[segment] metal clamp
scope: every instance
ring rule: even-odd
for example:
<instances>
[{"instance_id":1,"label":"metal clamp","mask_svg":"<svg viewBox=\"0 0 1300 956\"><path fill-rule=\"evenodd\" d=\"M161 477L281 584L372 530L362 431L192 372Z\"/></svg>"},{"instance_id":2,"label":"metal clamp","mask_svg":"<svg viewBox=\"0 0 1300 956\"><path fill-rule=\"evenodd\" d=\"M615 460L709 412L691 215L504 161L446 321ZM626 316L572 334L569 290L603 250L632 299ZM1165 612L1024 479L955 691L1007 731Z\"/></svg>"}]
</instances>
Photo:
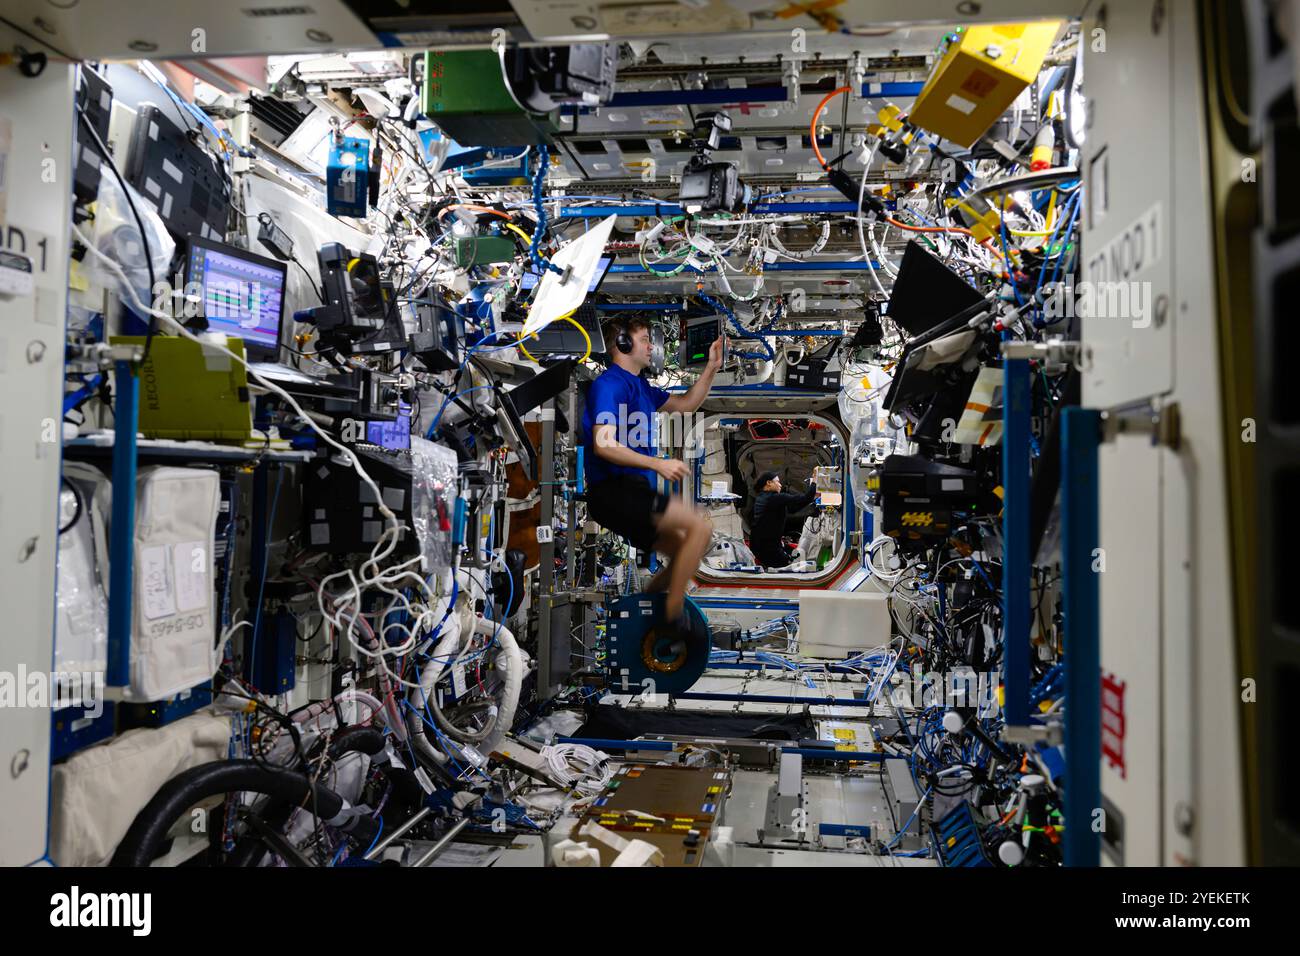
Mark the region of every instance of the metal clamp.
<instances>
[{"instance_id":1,"label":"metal clamp","mask_svg":"<svg viewBox=\"0 0 1300 956\"><path fill-rule=\"evenodd\" d=\"M1173 402L1163 406L1153 402L1101 411L1102 441L1113 441L1119 434L1149 434L1152 447L1163 446L1178 451L1181 441L1181 415L1178 403Z\"/></svg>"},{"instance_id":2,"label":"metal clamp","mask_svg":"<svg viewBox=\"0 0 1300 956\"><path fill-rule=\"evenodd\" d=\"M1081 370L1083 361L1091 362L1091 349L1080 342L1060 340L1050 340L1046 342L1006 341L1001 343L1001 354L1006 359L1035 359L1057 364L1070 364Z\"/></svg>"},{"instance_id":3,"label":"metal clamp","mask_svg":"<svg viewBox=\"0 0 1300 956\"><path fill-rule=\"evenodd\" d=\"M108 370L118 361L136 364L143 360L145 350L141 344L111 344L100 342L98 343L78 343L70 346L70 359L93 364L101 370Z\"/></svg>"},{"instance_id":4,"label":"metal clamp","mask_svg":"<svg viewBox=\"0 0 1300 956\"><path fill-rule=\"evenodd\" d=\"M1025 726L1018 726L1008 725L1003 728L1002 739L1008 743L1024 746L1031 746L1038 743L1044 743L1050 746L1058 746L1064 742L1063 726L1058 723L1049 725L1033 724Z\"/></svg>"}]
</instances>

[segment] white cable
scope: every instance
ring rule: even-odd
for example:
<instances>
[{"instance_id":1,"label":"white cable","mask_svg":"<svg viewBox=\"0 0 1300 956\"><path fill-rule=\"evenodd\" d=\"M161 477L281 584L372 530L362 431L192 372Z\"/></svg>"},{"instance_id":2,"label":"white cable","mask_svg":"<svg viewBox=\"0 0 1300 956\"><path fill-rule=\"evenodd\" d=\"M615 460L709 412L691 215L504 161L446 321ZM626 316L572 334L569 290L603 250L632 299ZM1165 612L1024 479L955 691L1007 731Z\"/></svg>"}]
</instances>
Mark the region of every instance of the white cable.
<instances>
[{"instance_id":1,"label":"white cable","mask_svg":"<svg viewBox=\"0 0 1300 956\"><path fill-rule=\"evenodd\" d=\"M888 535L879 535L868 546L868 565L874 576L891 583L898 581L909 568L905 565L894 571L881 570L875 563L874 554L879 546L888 543L894 546L895 554L897 553L897 541Z\"/></svg>"},{"instance_id":2,"label":"white cable","mask_svg":"<svg viewBox=\"0 0 1300 956\"><path fill-rule=\"evenodd\" d=\"M889 294L881 282L876 270L872 265L872 255L868 250L863 227L864 217L861 211L863 201L865 197L865 188L867 172L874 157L875 146L874 142L864 161L857 205L859 211L855 217L857 225L857 231L860 245L870 278L881 296L888 298Z\"/></svg>"},{"instance_id":3,"label":"white cable","mask_svg":"<svg viewBox=\"0 0 1300 956\"><path fill-rule=\"evenodd\" d=\"M584 745L576 744L557 744L543 748L542 754L554 779L586 795L593 795L604 790L614 773L607 754Z\"/></svg>"}]
</instances>

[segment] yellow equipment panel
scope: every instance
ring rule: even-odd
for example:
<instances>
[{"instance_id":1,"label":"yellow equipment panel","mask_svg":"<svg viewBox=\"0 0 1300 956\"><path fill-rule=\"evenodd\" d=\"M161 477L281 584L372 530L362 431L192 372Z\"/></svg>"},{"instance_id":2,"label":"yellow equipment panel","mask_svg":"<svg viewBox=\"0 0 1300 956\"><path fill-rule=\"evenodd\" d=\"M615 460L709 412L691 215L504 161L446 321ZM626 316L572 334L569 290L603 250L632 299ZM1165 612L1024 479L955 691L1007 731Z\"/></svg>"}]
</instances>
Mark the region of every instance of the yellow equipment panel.
<instances>
[{"instance_id":1,"label":"yellow equipment panel","mask_svg":"<svg viewBox=\"0 0 1300 956\"><path fill-rule=\"evenodd\" d=\"M1063 21L971 26L950 45L915 101L908 119L913 124L963 146L970 146L989 128L1038 74L1045 58L1061 29Z\"/></svg>"}]
</instances>

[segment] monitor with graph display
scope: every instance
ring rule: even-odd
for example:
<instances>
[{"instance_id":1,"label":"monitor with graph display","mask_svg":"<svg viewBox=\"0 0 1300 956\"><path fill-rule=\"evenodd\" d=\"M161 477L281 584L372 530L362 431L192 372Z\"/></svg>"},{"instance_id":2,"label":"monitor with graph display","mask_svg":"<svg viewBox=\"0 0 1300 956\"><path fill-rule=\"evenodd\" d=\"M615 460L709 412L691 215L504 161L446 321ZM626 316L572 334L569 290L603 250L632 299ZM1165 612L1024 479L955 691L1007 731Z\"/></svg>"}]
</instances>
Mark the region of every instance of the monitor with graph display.
<instances>
[{"instance_id":1,"label":"monitor with graph display","mask_svg":"<svg viewBox=\"0 0 1300 956\"><path fill-rule=\"evenodd\" d=\"M251 354L259 358L277 359L281 338L287 265L282 262L257 255L235 247L195 237L190 237L186 274L187 284L197 285L202 302L202 315L207 319L209 331L220 332L243 339Z\"/></svg>"}]
</instances>

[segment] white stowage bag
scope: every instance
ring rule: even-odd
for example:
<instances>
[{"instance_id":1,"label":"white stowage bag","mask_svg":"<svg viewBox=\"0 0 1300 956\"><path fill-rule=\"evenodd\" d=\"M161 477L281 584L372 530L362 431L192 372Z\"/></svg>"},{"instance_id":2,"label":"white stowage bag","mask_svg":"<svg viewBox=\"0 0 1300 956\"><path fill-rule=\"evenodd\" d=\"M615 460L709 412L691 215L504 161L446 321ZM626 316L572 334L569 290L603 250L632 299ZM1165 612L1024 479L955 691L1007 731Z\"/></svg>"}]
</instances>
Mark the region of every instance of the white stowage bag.
<instances>
[{"instance_id":1,"label":"white stowage bag","mask_svg":"<svg viewBox=\"0 0 1300 956\"><path fill-rule=\"evenodd\" d=\"M106 661L107 633L107 542L100 504L100 487L108 485L103 473L90 466L75 462L64 462L65 485L61 495L61 535L59 544L56 607L55 670L60 673L103 673Z\"/></svg>"},{"instance_id":2,"label":"white stowage bag","mask_svg":"<svg viewBox=\"0 0 1300 956\"><path fill-rule=\"evenodd\" d=\"M159 729L134 729L100 745L87 748L52 768L49 856L59 866L102 866L107 864L136 816L164 783L186 769L227 757L231 727L230 717L204 710Z\"/></svg>"},{"instance_id":3,"label":"white stowage bag","mask_svg":"<svg viewBox=\"0 0 1300 956\"><path fill-rule=\"evenodd\" d=\"M214 536L220 501L219 476L214 470L165 467L142 468L138 474L134 547L131 674L129 692L132 699L150 701L162 699L209 680L215 668L215 637Z\"/></svg>"}]
</instances>

